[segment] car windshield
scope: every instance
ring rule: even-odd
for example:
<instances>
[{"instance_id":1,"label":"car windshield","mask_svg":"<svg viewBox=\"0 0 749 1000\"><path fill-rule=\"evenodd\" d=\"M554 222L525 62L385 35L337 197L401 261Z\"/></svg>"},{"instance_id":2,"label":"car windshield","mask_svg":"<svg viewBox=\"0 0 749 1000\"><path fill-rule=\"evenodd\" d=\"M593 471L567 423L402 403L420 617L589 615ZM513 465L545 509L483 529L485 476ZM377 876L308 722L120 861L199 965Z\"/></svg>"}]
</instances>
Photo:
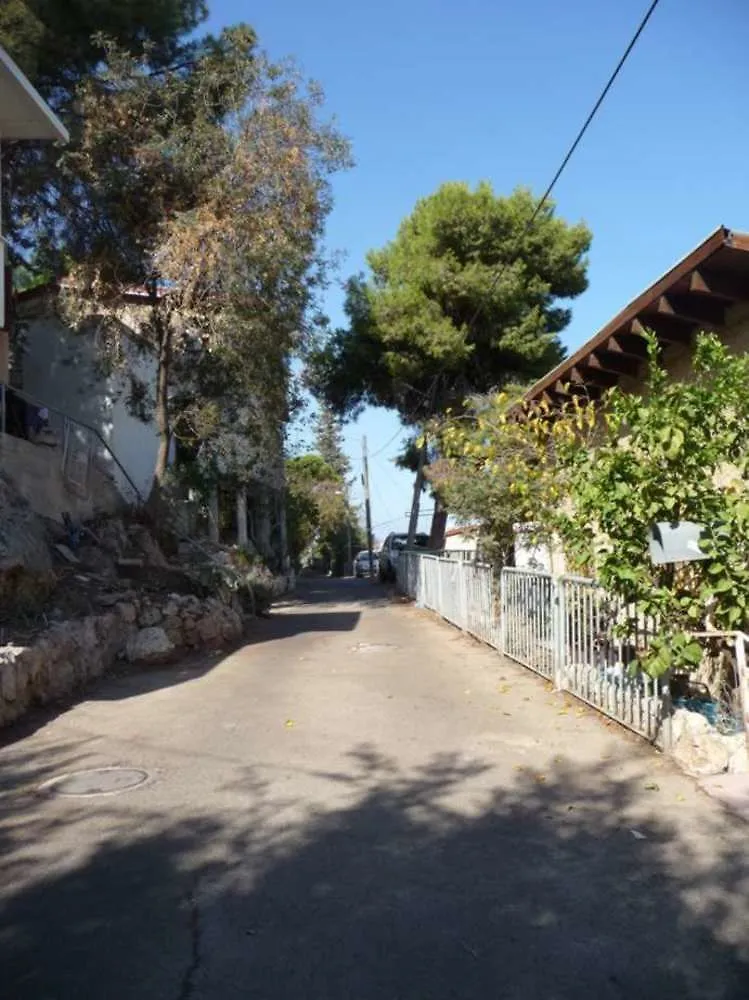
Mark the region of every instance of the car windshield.
<instances>
[{"instance_id":1,"label":"car windshield","mask_svg":"<svg viewBox=\"0 0 749 1000\"><path fill-rule=\"evenodd\" d=\"M357 556L357 560L367 560L369 557L369 552L366 550L362 550L364 551L359 552Z\"/></svg>"},{"instance_id":2,"label":"car windshield","mask_svg":"<svg viewBox=\"0 0 749 1000\"><path fill-rule=\"evenodd\" d=\"M407 548L408 536L406 533L401 535L395 535L392 540L392 548L401 550ZM425 534L416 534L414 538L414 546L417 547L426 548L429 540L429 536Z\"/></svg>"}]
</instances>

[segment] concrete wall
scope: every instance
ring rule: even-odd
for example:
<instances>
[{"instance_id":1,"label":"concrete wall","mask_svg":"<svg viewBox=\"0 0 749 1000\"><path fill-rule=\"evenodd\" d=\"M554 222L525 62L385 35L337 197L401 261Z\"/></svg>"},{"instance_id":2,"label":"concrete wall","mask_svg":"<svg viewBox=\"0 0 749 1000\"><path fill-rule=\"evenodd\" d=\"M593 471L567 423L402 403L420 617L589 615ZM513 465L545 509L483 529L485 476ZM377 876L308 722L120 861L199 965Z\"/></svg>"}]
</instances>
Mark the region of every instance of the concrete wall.
<instances>
[{"instance_id":1,"label":"concrete wall","mask_svg":"<svg viewBox=\"0 0 749 1000\"><path fill-rule=\"evenodd\" d=\"M452 533L452 531L445 532L444 549L448 551L475 551L477 547L477 540L475 534L461 532L457 534Z\"/></svg>"},{"instance_id":2,"label":"concrete wall","mask_svg":"<svg viewBox=\"0 0 749 1000\"><path fill-rule=\"evenodd\" d=\"M552 573L556 575L561 575L567 572L566 560L561 545L556 540L551 544L535 542L533 537L534 531L534 525L514 524L514 555L516 568Z\"/></svg>"},{"instance_id":3,"label":"concrete wall","mask_svg":"<svg viewBox=\"0 0 749 1000\"><path fill-rule=\"evenodd\" d=\"M0 466L11 478L16 488L36 513L60 522L62 513L66 511L78 519L89 519L96 511L113 513L122 506L122 498L111 479L97 464L92 464L89 473L88 483L85 489L74 486L63 477L62 462L62 446L54 447L34 444L27 440L9 435L0 435Z\"/></svg>"},{"instance_id":4,"label":"concrete wall","mask_svg":"<svg viewBox=\"0 0 749 1000\"><path fill-rule=\"evenodd\" d=\"M150 490L158 445L158 437L153 421L144 422L130 412L127 403L129 380L125 375L104 376L97 368L95 348L92 338L72 332L53 315L28 319L22 368L22 386L24 391L36 399L96 428L144 497ZM151 387L155 385L156 361L124 342L126 356L123 369ZM132 500L120 471L113 464L112 473L127 500Z\"/></svg>"}]
</instances>

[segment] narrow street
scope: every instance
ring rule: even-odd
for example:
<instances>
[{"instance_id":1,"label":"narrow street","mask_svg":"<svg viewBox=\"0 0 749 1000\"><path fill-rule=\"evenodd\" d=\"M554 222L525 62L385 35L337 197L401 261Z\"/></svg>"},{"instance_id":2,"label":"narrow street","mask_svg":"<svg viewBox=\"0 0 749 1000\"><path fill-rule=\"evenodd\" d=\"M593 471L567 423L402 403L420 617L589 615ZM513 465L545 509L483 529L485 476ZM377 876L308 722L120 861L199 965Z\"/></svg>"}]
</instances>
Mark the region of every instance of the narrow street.
<instances>
[{"instance_id":1,"label":"narrow street","mask_svg":"<svg viewBox=\"0 0 749 1000\"><path fill-rule=\"evenodd\" d=\"M8 1000L445 1000L627 998L730 1000L749 997L749 855L746 825L725 812L655 752L491 651L362 580L306 582L297 598L256 624L247 645L230 655L106 680L77 705L7 736L0 754L0 994ZM148 780L120 794L68 797L38 786L64 773L102 767L142 768Z\"/></svg>"}]
</instances>

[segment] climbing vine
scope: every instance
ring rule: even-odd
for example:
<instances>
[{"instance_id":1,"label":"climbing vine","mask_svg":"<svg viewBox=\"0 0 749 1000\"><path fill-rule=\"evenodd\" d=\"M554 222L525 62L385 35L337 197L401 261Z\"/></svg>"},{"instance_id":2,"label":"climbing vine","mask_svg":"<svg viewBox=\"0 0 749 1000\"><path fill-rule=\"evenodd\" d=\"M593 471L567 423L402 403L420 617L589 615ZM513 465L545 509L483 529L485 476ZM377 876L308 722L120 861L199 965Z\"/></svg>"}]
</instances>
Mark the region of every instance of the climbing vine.
<instances>
[{"instance_id":1,"label":"climbing vine","mask_svg":"<svg viewBox=\"0 0 749 1000\"><path fill-rule=\"evenodd\" d=\"M661 362L656 339L648 337L648 375L641 393L626 393L616 387L595 407L573 397L567 407L554 412L545 404L519 410L510 397L494 397L474 407L470 420L448 420L440 427L443 461L433 472L460 517L477 520L504 545L513 535L513 524L533 522L538 533L561 540L570 567L594 575L629 611L623 630L645 615L659 624L659 636L643 657L641 666L655 677L675 665L691 666L699 663L700 647L688 634L709 627L725 630L744 628L749 612L749 357L731 355L715 336L702 333L696 340L690 379L674 382ZM703 526L700 547L706 559L658 567L651 562L648 530L657 522L693 521Z\"/></svg>"}]
</instances>

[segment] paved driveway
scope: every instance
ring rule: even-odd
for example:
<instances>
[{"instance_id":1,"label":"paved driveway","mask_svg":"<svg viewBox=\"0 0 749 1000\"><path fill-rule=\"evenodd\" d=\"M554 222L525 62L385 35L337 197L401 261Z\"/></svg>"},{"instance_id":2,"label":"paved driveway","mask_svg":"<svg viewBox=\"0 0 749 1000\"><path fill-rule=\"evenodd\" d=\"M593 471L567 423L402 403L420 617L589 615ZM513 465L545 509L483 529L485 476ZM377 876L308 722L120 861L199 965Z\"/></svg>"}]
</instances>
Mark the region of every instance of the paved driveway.
<instances>
[{"instance_id":1,"label":"paved driveway","mask_svg":"<svg viewBox=\"0 0 749 1000\"><path fill-rule=\"evenodd\" d=\"M256 624L250 643L230 656L106 681L84 701L8 742L0 754L0 995L11 1000L424 1000L518 998L705 1000L749 997L749 878L747 830L647 747L545 687L540 680L410 607L391 603L367 581L309 584L301 599ZM37 790L43 781L80 768L141 767L150 779L130 792L98 797L62 797Z\"/></svg>"}]
</instances>

